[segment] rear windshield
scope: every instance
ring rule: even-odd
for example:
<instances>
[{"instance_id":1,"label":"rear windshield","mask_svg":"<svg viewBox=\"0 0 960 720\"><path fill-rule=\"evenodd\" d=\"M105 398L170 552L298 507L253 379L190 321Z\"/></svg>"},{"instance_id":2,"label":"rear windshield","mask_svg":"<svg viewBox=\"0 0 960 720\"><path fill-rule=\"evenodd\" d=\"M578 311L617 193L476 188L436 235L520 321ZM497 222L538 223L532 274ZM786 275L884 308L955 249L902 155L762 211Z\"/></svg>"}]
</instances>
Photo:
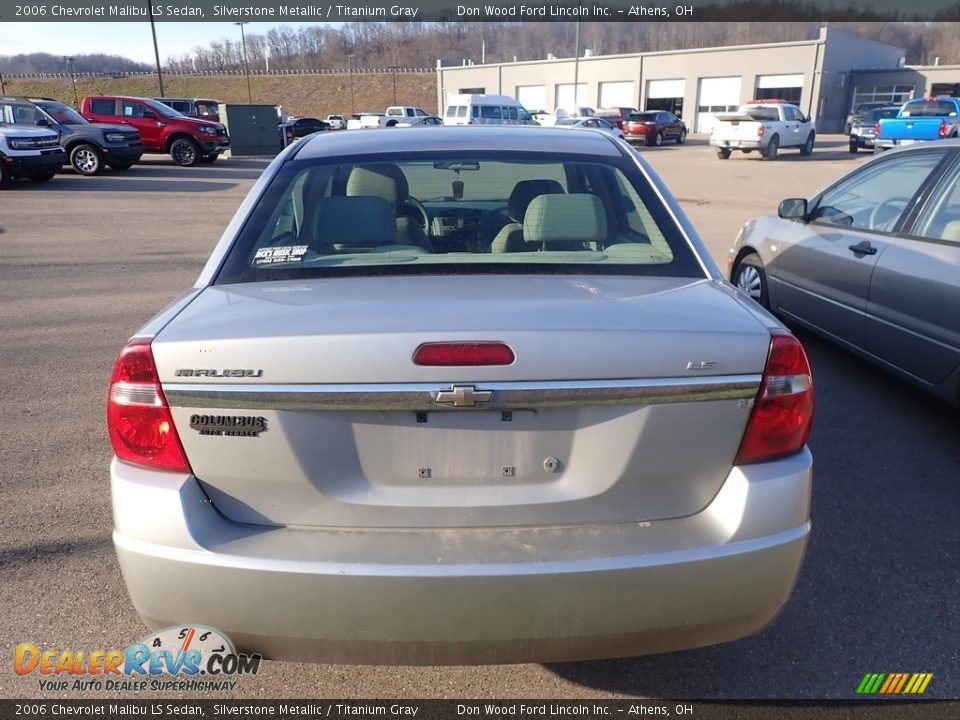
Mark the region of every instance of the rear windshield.
<instances>
[{"instance_id":1,"label":"rear windshield","mask_svg":"<svg viewBox=\"0 0 960 720\"><path fill-rule=\"evenodd\" d=\"M629 115L628 119L632 121L653 122L657 120L657 112L639 112L637 113L633 113Z\"/></svg>"},{"instance_id":2,"label":"rear windshield","mask_svg":"<svg viewBox=\"0 0 960 720\"><path fill-rule=\"evenodd\" d=\"M769 107L752 107L745 110L745 113L755 120L758 121L777 121L779 117L777 108Z\"/></svg>"},{"instance_id":3,"label":"rear windshield","mask_svg":"<svg viewBox=\"0 0 960 720\"><path fill-rule=\"evenodd\" d=\"M871 122L875 122L881 119L888 119L896 117L899 111L899 108L883 108L871 110L868 114L868 120Z\"/></svg>"},{"instance_id":4,"label":"rear windshield","mask_svg":"<svg viewBox=\"0 0 960 720\"><path fill-rule=\"evenodd\" d=\"M920 102L910 103L904 106L900 114L904 117L913 117L934 116L941 117L950 116L957 117L957 106L954 102L938 101L924 101Z\"/></svg>"},{"instance_id":5,"label":"rear windshield","mask_svg":"<svg viewBox=\"0 0 960 720\"><path fill-rule=\"evenodd\" d=\"M487 273L491 272L636 274L705 277L693 251L636 165L626 158L590 158L490 151L467 156L430 153L381 156L358 163L350 158L292 161L285 165L267 188L228 254L216 284L348 275Z\"/></svg>"}]
</instances>

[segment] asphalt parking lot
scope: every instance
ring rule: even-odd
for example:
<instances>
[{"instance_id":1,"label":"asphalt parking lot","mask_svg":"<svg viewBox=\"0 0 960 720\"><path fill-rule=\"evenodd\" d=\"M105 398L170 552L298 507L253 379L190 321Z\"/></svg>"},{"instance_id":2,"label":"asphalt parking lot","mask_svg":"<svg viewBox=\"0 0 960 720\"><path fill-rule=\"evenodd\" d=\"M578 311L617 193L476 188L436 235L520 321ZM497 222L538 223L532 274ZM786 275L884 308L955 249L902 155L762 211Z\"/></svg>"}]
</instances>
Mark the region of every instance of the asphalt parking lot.
<instances>
[{"instance_id":1,"label":"asphalt parking lot","mask_svg":"<svg viewBox=\"0 0 960 720\"><path fill-rule=\"evenodd\" d=\"M0 697L64 697L39 691L36 676L20 677L11 672L14 645L27 641L48 649L110 649L128 646L146 634L127 597L112 549L107 467L111 453L104 426L106 387L116 354L133 330L192 284L223 228L266 162L235 159L184 170L157 156L127 172L86 179L66 171L45 186L20 181L0 196L0 431L0 608ZM649 697L719 699L765 698L853 699L856 686L867 672L928 672L934 674L926 698L960 697L960 521L960 414L810 334L800 333L813 364L817 396L816 420L810 443L815 458L814 527L807 559L792 601L773 625L755 637L722 646L667 655L570 664L434 668L359 667L267 662L258 676L241 679L232 697L563 698ZM786 150L776 162L762 162L754 153L719 161L704 141L641 150L680 200L721 267L739 226L752 217L774 211L780 198L809 195L863 158L848 155L844 137L822 138L810 159Z\"/></svg>"}]
</instances>

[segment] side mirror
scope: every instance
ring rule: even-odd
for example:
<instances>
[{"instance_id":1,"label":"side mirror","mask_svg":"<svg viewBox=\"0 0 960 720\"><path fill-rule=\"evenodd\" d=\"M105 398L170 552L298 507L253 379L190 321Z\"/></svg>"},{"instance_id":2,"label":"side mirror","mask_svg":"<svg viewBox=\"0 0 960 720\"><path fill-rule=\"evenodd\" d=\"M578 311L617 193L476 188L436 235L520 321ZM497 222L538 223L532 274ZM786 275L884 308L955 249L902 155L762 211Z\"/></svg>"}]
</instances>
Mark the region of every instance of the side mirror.
<instances>
[{"instance_id":1,"label":"side mirror","mask_svg":"<svg viewBox=\"0 0 960 720\"><path fill-rule=\"evenodd\" d=\"M158 116L155 112L148 110L143 112L142 119L156 120Z\"/></svg>"},{"instance_id":2,"label":"side mirror","mask_svg":"<svg viewBox=\"0 0 960 720\"><path fill-rule=\"evenodd\" d=\"M49 127L50 125L50 121L45 118L40 118L36 120L35 124L36 126L45 127Z\"/></svg>"},{"instance_id":3,"label":"side mirror","mask_svg":"<svg viewBox=\"0 0 960 720\"><path fill-rule=\"evenodd\" d=\"M785 219L802 219L806 218L808 211L806 198L792 198L781 201L778 207L778 217Z\"/></svg>"}]
</instances>

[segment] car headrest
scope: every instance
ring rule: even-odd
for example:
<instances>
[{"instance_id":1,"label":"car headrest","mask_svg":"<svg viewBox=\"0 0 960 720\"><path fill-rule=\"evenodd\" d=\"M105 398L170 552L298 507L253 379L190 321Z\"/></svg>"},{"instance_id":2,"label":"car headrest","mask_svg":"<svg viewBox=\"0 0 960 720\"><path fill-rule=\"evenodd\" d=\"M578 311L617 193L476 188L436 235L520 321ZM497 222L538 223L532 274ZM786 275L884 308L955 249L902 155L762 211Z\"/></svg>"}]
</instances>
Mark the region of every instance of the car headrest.
<instances>
[{"instance_id":1,"label":"car headrest","mask_svg":"<svg viewBox=\"0 0 960 720\"><path fill-rule=\"evenodd\" d=\"M371 247L395 243L396 225L393 210L389 203L381 197L363 196L330 196L321 200L316 209L313 226L314 230L314 238L313 249L321 253L330 252L334 246L346 246Z\"/></svg>"},{"instance_id":2,"label":"car headrest","mask_svg":"<svg viewBox=\"0 0 960 720\"><path fill-rule=\"evenodd\" d=\"M551 194L534 197L527 210L523 230L525 241L532 243L541 243L546 250L548 243L563 243L567 242L580 243L602 242L606 240L607 232L607 222L603 206L598 197L592 194Z\"/></svg>"},{"instance_id":3,"label":"car headrest","mask_svg":"<svg viewBox=\"0 0 960 720\"><path fill-rule=\"evenodd\" d=\"M518 182L513 189L509 197L507 206L508 214L513 221L522 224L530 202L537 196L547 194L562 194L564 190L560 183L555 180L537 179L539 180L526 180Z\"/></svg>"},{"instance_id":4,"label":"car headrest","mask_svg":"<svg viewBox=\"0 0 960 720\"><path fill-rule=\"evenodd\" d=\"M396 165L388 163L378 163L355 166L350 173L346 187L346 196L373 196L382 198L392 206L405 201L409 193L409 189L407 180L401 169Z\"/></svg>"},{"instance_id":5,"label":"car headrest","mask_svg":"<svg viewBox=\"0 0 960 720\"><path fill-rule=\"evenodd\" d=\"M960 242L960 221L950 221L945 225L941 235L941 239L957 242Z\"/></svg>"}]
</instances>

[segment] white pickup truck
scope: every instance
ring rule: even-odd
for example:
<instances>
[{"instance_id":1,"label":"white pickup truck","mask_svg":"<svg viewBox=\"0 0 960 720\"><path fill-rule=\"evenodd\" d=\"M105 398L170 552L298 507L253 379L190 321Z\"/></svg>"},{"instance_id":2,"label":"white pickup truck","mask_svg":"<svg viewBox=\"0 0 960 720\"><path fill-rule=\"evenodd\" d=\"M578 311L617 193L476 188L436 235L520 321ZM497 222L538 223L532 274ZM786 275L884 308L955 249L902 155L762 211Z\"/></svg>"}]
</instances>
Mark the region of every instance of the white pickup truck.
<instances>
[{"instance_id":1,"label":"white pickup truck","mask_svg":"<svg viewBox=\"0 0 960 720\"><path fill-rule=\"evenodd\" d=\"M776 158L780 148L797 147L803 156L812 154L816 135L813 123L797 106L779 101L757 101L741 106L737 112L718 114L709 143L714 146L720 159L728 159L734 149L748 154L756 149L764 159L771 160Z\"/></svg>"},{"instance_id":2,"label":"white pickup truck","mask_svg":"<svg viewBox=\"0 0 960 720\"><path fill-rule=\"evenodd\" d=\"M363 129L393 127L405 123L409 124L419 118L428 117L429 113L419 107L405 106L392 106L387 108L386 113L363 113L353 116L357 122L347 121L347 129Z\"/></svg>"}]
</instances>

